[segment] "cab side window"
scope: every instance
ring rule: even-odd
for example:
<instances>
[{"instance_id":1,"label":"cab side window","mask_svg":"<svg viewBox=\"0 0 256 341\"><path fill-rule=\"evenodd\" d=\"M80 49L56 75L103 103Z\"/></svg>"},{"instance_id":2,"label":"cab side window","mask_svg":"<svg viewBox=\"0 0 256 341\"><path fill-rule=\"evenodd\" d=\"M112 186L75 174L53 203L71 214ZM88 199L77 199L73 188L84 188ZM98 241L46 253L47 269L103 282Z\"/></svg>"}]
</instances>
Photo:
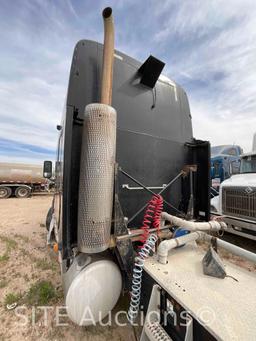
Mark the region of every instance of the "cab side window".
<instances>
[{"instance_id":1,"label":"cab side window","mask_svg":"<svg viewBox=\"0 0 256 341\"><path fill-rule=\"evenodd\" d=\"M237 156L237 152L236 148L226 148L223 152L223 154L234 156Z\"/></svg>"},{"instance_id":2,"label":"cab side window","mask_svg":"<svg viewBox=\"0 0 256 341\"><path fill-rule=\"evenodd\" d=\"M234 156L238 155L237 154L237 150L235 148L231 148L230 147L229 152L228 154Z\"/></svg>"}]
</instances>

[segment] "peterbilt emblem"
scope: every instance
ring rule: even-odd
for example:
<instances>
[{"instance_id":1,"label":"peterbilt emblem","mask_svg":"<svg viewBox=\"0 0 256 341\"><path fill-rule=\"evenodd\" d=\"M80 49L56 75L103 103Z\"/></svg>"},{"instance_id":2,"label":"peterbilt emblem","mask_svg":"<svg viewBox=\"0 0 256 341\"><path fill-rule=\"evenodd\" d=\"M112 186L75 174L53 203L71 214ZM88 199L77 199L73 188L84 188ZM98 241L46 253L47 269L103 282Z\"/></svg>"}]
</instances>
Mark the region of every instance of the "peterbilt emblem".
<instances>
[{"instance_id":1,"label":"peterbilt emblem","mask_svg":"<svg viewBox=\"0 0 256 341\"><path fill-rule=\"evenodd\" d=\"M247 187L245 190L245 191L248 195L252 193L253 191L254 190L250 187Z\"/></svg>"}]
</instances>

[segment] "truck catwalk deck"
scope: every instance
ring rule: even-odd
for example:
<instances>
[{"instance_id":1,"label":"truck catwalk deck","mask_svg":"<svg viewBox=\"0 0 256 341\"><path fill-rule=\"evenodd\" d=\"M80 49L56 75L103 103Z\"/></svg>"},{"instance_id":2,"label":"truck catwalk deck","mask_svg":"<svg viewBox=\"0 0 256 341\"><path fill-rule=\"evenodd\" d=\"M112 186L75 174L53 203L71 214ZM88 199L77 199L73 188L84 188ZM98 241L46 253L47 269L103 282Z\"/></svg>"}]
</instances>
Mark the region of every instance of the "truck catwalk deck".
<instances>
[{"instance_id":1,"label":"truck catwalk deck","mask_svg":"<svg viewBox=\"0 0 256 341\"><path fill-rule=\"evenodd\" d=\"M173 298L176 302L205 328L212 335L218 335L217 339L226 340L254 340L256 333L256 324L252 316L255 312L256 302L255 288L256 274L252 273L225 260L224 263L227 274L233 277L227 277L222 279L206 276L203 273L202 260L205 254L200 248L193 244L186 245L169 253L168 264L164 265L159 263L155 256L146 260L144 269L149 276Z\"/></svg>"}]
</instances>

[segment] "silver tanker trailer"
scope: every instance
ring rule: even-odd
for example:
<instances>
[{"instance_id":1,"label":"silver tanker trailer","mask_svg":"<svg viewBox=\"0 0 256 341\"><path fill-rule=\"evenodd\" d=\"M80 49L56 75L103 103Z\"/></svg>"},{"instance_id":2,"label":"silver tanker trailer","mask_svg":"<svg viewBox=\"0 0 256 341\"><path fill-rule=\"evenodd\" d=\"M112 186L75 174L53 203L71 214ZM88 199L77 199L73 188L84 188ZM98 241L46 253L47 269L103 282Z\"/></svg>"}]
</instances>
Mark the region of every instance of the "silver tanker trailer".
<instances>
[{"instance_id":1,"label":"silver tanker trailer","mask_svg":"<svg viewBox=\"0 0 256 341\"><path fill-rule=\"evenodd\" d=\"M8 198L12 195L14 195L18 198L25 198L30 196L32 192L37 191L45 190L48 186L49 181L43 177L43 171L42 166L33 164L11 163L0 163L0 199Z\"/></svg>"}]
</instances>

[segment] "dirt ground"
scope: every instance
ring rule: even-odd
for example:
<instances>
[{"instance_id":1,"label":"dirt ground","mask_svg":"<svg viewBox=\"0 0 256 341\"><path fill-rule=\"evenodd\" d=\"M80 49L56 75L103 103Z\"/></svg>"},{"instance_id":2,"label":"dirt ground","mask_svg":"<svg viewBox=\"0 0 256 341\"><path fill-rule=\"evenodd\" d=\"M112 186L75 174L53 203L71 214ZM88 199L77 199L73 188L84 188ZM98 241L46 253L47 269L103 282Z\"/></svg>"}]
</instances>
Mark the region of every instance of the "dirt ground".
<instances>
[{"instance_id":1,"label":"dirt ground","mask_svg":"<svg viewBox=\"0 0 256 341\"><path fill-rule=\"evenodd\" d=\"M0 201L0 320L1 324L0 331L0 340L60 340L64 339L71 340L127 340L132 341L136 340L135 331L130 325L118 326L113 322L111 326L101 326L79 327L75 325L65 316L60 317L66 312L60 308L64 303L61 286L59 268L56 255L46 244L46 238L45 217L51 202L51 196L35 196L27 199L20 199L12 198ZM230 261L246 268L250 271L255 271L256 267L251 263L231 255L224 251L220 250L220 255ZM245 247L249 245L250 250L256 252L256 243L234 236L231 241L235 243L238 239L240 246ZM115 311L127 309L127 300L121 299ZM39 306L50 306L46 313ZM202 243L201 247L205 249L206 245ZM68 324L63 326L59 324Z\"/></svg>"},{"instance_id":2,"label":"dirt ground","mask_svg":"<svg viewBox=\"0 0 256 341\"><path fill-rule=\"evenodd\" d=\"M46 238L45 217L51 202L51 196L35 196L31 198L23 199L10 198L0 201L0 319L1 323L0 332L0 340L89 340L124 340L135 341L134 329L130 326L117 326L113 321L112 326L101 326L79 327L72 323L66 316L60 317L66 312L60 308L64 303L56 254L46 245ZM127 301L121 300L116 309L127 309ZM10 309L12 303L17 303L20 310L16 308L8 310L7 303ZM46 313L39 306L50 306ZM58 324L69 324L64 326Z\"/></svg>"}]
</instances>

